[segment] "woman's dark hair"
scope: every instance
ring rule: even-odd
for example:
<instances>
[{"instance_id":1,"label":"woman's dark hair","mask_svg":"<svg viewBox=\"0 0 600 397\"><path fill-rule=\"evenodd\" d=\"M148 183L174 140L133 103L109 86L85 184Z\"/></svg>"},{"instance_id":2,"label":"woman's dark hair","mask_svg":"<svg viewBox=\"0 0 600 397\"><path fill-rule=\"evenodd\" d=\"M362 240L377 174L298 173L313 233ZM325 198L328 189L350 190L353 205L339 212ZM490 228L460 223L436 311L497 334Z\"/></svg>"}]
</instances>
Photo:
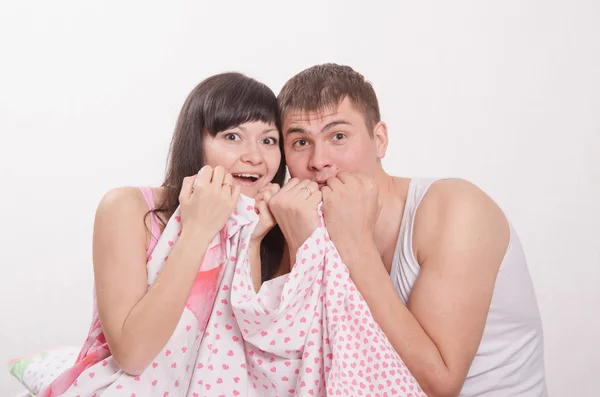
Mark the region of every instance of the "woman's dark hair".
<instances>
[{"instance_id":1,"label":"woman's dark hair","mask_svg":"<svg viewBox=\"0 0 600 397\"><path fill-rule=\"evenodd\" d=\"M244 123L259 121L274 124L279 132L279 145L281 152L281 164L272 182L282 186L285 178L286 168L281 130L281 124L276 96L269 87L240 73L231 72L215 75L204 80L195 87L187 98L180 112L170 147L166 176L162 185L165 191L164 198L153 212L161 212L169 219L179 205L178 197L185 177L195 175L204 165L202 139L204 130L214 137L217 133ZM260 249L263 281L270 279L278 269L283 255L285 239L277 225L264 237Z\"/></svg>"}]
</instances>

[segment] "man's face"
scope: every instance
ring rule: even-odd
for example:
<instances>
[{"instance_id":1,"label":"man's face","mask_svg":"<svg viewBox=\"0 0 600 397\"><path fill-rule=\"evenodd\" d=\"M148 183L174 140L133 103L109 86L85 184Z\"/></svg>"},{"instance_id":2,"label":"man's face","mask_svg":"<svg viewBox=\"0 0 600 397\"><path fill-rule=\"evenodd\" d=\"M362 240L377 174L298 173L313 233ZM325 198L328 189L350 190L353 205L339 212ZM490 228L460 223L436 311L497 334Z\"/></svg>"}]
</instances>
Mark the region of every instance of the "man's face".
<instances>
[{"instance_id":1,"label":"man's face","mask_svg":"<svg viewBox=\"0 0 600 397\"><path fill-rule=\"evenodd\" d=\"M378 123L374 129L373 138L369 133L363 113L356 109L349 98L344 98L336 109L308 113L303 111L290 111L284 115L283 124L284 148L288 168L291 177L316 181L320 188L324 186L328 178L336 176L339 171L359 172L373 177L376 170L380 165L379 160L384 157L387 146L387 131L384 123Z\"/></svg>"}]
</instances>

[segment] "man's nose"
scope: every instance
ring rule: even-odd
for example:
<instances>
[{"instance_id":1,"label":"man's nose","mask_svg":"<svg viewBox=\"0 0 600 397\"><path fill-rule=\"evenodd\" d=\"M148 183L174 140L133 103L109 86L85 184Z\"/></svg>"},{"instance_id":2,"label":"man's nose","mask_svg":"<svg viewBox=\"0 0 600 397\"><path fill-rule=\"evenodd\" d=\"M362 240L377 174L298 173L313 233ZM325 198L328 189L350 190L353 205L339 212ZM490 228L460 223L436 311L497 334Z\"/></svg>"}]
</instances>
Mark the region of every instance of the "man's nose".
<instances>
[{"instance_id":1,"label":"man's nose","mask_svg":"<svg viewBox=\"0 0 600 397\"><path fill-rule=\"evenodd\" d=\"M309 169L316 171L320 171L332 165L331 159L327 150L323 145L319 145L315 144L308 163Z\"/></svg>"}]
</instances>

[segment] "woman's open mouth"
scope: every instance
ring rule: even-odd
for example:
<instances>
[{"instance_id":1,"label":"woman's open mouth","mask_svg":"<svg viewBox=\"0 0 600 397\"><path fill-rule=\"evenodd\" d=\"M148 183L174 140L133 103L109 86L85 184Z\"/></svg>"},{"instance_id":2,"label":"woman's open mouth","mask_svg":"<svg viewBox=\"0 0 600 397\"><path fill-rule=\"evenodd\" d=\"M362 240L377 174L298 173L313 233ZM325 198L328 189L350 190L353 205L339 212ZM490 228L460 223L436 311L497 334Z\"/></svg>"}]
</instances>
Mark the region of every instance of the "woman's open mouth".
<instances>
[{"instance_id":1,"label":"woman's open mouth","mask_svg":"<svg viewBox=\"0 0 600 397\"><path fill-rule=\"evenodd\" d=\"M258 174L246 173L241 173L237 174L232 174L233 177L235 182L241 185L252 185L259 180L262 176Z\"/></svg>"}]
</instances>

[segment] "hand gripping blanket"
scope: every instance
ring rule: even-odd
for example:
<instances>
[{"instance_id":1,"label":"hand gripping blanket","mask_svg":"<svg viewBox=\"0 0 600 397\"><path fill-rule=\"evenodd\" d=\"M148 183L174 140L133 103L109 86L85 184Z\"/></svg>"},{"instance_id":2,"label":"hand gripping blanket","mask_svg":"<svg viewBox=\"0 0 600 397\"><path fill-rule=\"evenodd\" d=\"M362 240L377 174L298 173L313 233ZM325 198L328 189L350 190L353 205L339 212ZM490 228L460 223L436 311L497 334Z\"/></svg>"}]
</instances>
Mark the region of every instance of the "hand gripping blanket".
<instances>
[{"instance_id":1,"label":"hand gripping blanket","mask_svg":"<svg viewBox=\"0 0 600 397\"><path fill-rule=\"evenodd\" d=\"M242 196L235 211L220 234L214 238L205 257L180 320L169 341L140 376L130 376L119 369L110 353L95 309L92 328L74 367L66 371L39 395L45 397L59 396L72 397L131 397L290 396L395 396L416 397L425 395L372 317L367 305L349 277L348 269L342 262L321 220L320 225L297 252L296 261L289 274L264 283L257 294L253 289L247 245L259 218L253 209L254 199ZM178 209L168 223L147 265L149 287L154 283L181 231Z\"/></svg>"}]
</instances>

